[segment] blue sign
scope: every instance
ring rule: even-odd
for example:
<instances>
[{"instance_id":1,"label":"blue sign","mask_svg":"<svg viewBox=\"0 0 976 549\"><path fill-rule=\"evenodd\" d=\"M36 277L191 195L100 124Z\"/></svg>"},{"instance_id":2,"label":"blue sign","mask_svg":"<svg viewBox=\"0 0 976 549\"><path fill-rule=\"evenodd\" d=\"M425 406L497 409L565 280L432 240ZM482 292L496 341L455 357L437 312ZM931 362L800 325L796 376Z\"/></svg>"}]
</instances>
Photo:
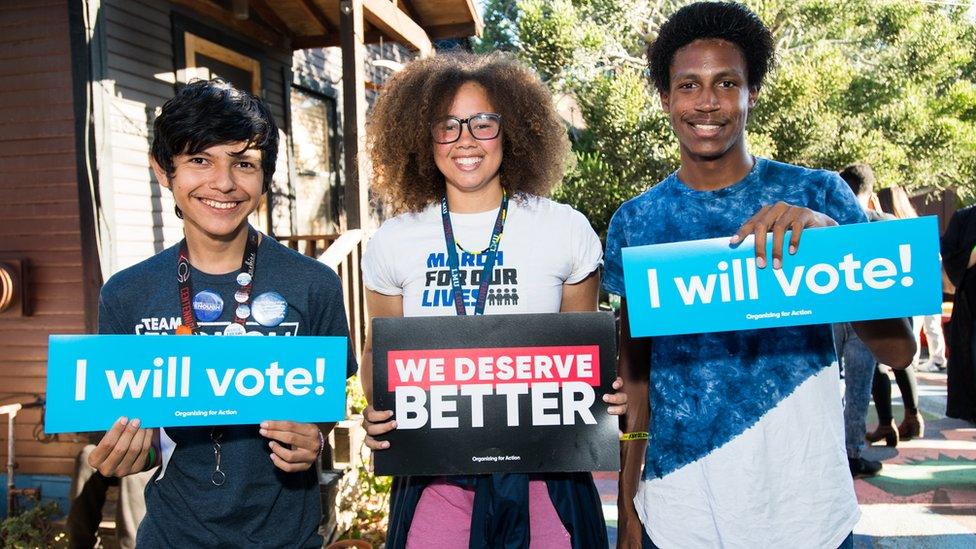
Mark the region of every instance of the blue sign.
<instances>
[{"instance_id":1,"label":"blue sign","mask_svg":"<svg viewBox=\"0 0 976 549\"><path fill-rule=\"evenodd\" d=\"M782 269L771 268L771 237L767 242L767 268L756 267L753 237L746 238L737 248L729 246L729 237L626 248L622 250L626 295L632 335L639 337L725 331L893 318L941 312L941 275L937 218L933 217L887 221L804 230L797 254L784 253Z\"/></svg>"},{"instance_id":2,"label":"blue sign","mask_svg":"<svg viewBox=\"0 0 976 549\"><path fill-rule=\"evenodd\" d=\"M346 395L345 391L347 339L342 337L235 337L124 335L51 335L49 342L45 433L97 431L106 430L121 416L140 419L144 427L172 427L260 423L265 420L289 420L303 422L332 422L345 418Z\"/></svg>"}]
</instances>

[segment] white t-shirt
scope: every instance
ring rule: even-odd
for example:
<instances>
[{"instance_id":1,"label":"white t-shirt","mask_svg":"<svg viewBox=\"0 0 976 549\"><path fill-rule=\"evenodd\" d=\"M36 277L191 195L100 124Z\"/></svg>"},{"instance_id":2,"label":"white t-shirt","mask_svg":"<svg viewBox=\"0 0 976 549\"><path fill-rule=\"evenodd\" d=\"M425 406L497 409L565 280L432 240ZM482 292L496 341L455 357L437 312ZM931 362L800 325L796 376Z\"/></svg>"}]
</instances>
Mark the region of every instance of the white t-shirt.
<instances>
[{"instance_id":1,"label":"white t-shirt","mask_svg":"<svg viewBox=\"0 0 976 549\"><path fill-rule=\"evenodd\" d=\"M846 460L841 400L838 394L838 366L834 363L808 379L746 431L707 455L660 478L641 481L634 501L638 515L655 544L665 549L673 547L774 548L783 547L832 549L839 546L854 528L860 515Z\"/></svg>"},{"instance_id":2,"label":"white t-shirt","mask_svg":"<svg viewBox=\"0 0 976 549\"><path fill-rule=\"evenodd\" d=\"M559 312L563 284L580 282L599 267L602 255L601 242L584 216L570 207L541 197L523 195L511 198L486 303L485 314ZM436 203L417 213L404 214L386 221L367 244L362 263L364 284L369 289L385 295L403 295L404 316L449 316L455 313L440 206ZM450 214L456 241L465 249L477 254L487 248L498 213L496 209L472 214ZM482 270L486 254L472 255L458 250L465 302L468 314L473 314Z\"/></svg>"}]
</instances>

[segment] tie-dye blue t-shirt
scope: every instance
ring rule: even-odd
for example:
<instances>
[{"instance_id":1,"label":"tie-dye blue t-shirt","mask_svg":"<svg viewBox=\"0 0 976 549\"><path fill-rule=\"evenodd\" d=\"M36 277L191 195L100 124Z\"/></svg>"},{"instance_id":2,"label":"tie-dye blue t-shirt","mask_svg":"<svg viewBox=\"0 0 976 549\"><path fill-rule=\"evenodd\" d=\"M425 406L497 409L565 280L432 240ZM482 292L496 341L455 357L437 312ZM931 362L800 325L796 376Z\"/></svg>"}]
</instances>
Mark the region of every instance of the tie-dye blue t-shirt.
<instances>
[{"instance_id":1,"label":"tie-dye blue t-shirt","mask_svg":"<svg viewBox=\"0 0 976 549\"><path fill-rule=\"evenodd\" d=\"M829 325L818 325L731 332L694 334L653 338L651 346L651 418L643 479L660 478L703 457L744 432L806 380L835 361ZM827 214L840 224L864 222L866 218L847 184L837 174L757 158L754 167L743 180L717 191L695 191L680 181L676 173L642 194L624 203L613 216L608 232L605 256L604 289L625 297L620 248L719 237L731 237L741 225L764 206L781 201Z\"/></svg>"}]
</instances>

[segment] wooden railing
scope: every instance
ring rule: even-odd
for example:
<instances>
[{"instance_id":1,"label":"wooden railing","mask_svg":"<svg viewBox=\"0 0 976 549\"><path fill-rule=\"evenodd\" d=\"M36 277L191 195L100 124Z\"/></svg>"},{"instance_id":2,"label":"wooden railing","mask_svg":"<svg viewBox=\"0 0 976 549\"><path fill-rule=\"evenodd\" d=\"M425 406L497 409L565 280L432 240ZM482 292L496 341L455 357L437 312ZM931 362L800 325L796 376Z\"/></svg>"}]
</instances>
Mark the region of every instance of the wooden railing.
<instances>
[{"instance_id":1,"label":"wooden railing","mask_svg":"<svg viewBox=\"0 0 976 549\"><path fill-rule=\"evenodd\" d=\"M363 231L356 229L339 234L291 236L276 237L281 243L298 252L315 259L331 267L340 277L342 284L344 303L353 349L359 360L362 356L362 352L365 341L366 315L364 296L360 265L363 247Z\"/></svg>"},{"instance_id":2,"label":"wooden railing","mask_svg":"<svg viewBox=\"0 0 976 549\"><path fill-rule=\"evenodd\" d=\"M362 230L351 230L341 234L278 237L279 241L290 248L322 262L337 272L341 281L345 308L353 350L360 361L365 340L366 316L360 261L364 244ZM339 507L339 488L343 483L356 482L359 452L365 433L360 424L361 418L352 417L338 423L329 436L329 441L321 455L319 478L324 518L323 524L326 543L331 543L342 532L348 528L355 515Z\"/></svg>"}]
</instances>

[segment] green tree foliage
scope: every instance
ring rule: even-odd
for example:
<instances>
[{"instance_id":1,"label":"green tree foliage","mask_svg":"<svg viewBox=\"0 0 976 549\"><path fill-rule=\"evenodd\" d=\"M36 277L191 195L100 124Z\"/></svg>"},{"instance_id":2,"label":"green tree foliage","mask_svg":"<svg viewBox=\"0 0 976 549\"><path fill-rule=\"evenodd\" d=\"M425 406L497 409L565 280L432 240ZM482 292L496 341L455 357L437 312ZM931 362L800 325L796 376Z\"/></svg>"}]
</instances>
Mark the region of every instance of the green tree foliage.
<instances>
[{"instance_id":1,"label":"green tree foliage","mask_svg":"<svg viewBox=\"0 0 976 549\"><path fill-rule=\"evenodd\" d=\"M67 548L69 544L65 533L54 522L55 517L62 514L56 502L50 501L35 506L22 512L18 515L4 519L0 524L0 546L4 549Z\"/></svg>"},{"instance_id":2,"label":"green tree foliage","mask_svg":"<svg viewBox=\"0 0 976 549\"><path fill-rule=\"evenodd\" d=\"M836 170L853 161L873 164L881 186L954 187L969 200L976 198L976 24L965 18L963 8L904 0L747 0L747 4L769 25L777 42L777 64L766 83L748 127L748 139L753 153L792 163ZM485 33L477 47L480 51L503 50L513 53L537 70L558 97L574 97L585 122L570 130L577 163L555 195L585 213L601 235L619 203L654 184L678 167L678 149L654 90L647 84L644 51L668 16L691 0L488 0L485 4Z\"/></svg>"}]
</instances>

